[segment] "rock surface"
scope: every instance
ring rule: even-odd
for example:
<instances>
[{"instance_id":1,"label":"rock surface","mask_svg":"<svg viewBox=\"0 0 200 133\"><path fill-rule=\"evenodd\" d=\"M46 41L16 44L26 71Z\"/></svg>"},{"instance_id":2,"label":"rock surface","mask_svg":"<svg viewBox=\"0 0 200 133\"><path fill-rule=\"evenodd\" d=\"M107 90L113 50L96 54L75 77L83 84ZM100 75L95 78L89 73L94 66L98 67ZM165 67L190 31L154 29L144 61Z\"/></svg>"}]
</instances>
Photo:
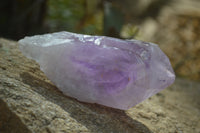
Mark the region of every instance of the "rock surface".
<instances>
[{"instance_id":1,"label":"rock surface","mask_svg":"<svg viewBox=\"0 0 200 133\"><path fill-rule=\"evenodd\" d=\"M26 58L19 52L17 43L13 41L9 41L4 39L0 39L0 133L26 133L30 132L45 133L63 132L70 133L74 132L95 133L112 133L110 132L119 133L153 133L151 132L160 133L167 133L171 132L182 133L190 132L195 133L200 133L200 102L199 98L200 94L200 84L198 83L181 79L177 79L173 85L149 99L126 111L122 111L94 104L81 103L74 99L63 95L44 75L40 70L38 64L32 60Z\"/></svg>"}]
</instances>

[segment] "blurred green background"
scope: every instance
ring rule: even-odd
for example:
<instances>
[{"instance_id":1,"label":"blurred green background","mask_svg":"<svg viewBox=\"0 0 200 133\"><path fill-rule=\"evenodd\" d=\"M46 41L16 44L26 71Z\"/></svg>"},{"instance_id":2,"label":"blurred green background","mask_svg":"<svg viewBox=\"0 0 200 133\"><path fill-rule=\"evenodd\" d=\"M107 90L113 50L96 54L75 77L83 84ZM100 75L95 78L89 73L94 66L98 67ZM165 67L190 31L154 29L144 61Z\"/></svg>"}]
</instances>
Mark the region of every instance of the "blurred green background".
<instances>
[{"instance_id":1,"label":"blurred green background","mask_svg":"<svg viewBox=\"0 0 200 133\"><path fill-rule=\"evenodd\" d=\"M1 0L0 5L0 37L16 40L20 39L26 36L50 32L63 31L67 31L85 34L96 35L102 35L126 39L139 39L145 41L150 41L158 44L160 47L169 57L177 76L187 78L193 80L200 81L200 12L200 2L197 0L125 0L51 0Z\"/></svg>"},{"instance_id":2,"label":"blurred green background","mask_svg":"<svg viewBox=\"0 0 200 133\"><path fill-rule=\"evenodd\" d=\"M168 2L164 0L151 0L151 2L138 0L122 0L124 1L116 0L2 0L0 6L0 36L9 38L14 39L19 39L27 35L32 35L41 33L52 32L63 30L80 33L100 35L104 35L122 38L130 38L136 34L138 30L137 23L142 19L146 17L154 17L158 15L159 9ZM122 28L126 30L126 34L120 35ZM128 23L128 28L125 27Z\"/></svg>"}]
</instances>

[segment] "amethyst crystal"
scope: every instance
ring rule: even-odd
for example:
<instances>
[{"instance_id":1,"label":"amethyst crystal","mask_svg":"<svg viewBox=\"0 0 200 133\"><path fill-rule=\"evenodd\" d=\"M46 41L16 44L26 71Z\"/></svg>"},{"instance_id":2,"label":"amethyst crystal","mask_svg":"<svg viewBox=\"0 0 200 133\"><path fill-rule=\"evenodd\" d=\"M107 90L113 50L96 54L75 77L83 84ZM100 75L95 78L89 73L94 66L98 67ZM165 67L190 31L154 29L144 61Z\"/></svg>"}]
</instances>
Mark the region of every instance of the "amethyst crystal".
<instances>
[{"instance_id":1,"label":"amethyst crystal","mask_svg":"<svg viewBox=\"0 0 200 133\"><path fill-rule=\"evenodd\" d=\"M96 103L111 107L125 110L139 103L170 85L174 82L175 76L169 60L165 54L161 51L157 45L136 40L123 40L102 36L94 36L84 35L67 32L60 32L51 34L39 35L27 37L19 41L20 45L20 49L24 55L37 61L40 65L41 69L52 82L65 94L81 101L92 103Z\"/></svg>"}]
</instances>

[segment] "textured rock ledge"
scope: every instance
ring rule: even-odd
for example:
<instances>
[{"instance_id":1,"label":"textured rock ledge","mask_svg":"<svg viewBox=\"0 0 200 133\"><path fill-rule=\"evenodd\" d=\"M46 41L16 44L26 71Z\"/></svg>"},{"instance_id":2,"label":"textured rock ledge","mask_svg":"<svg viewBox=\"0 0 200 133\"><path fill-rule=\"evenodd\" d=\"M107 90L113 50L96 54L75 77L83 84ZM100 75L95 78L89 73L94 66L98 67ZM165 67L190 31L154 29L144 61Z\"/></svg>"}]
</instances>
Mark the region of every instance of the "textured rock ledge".
<instances>
[{"instance_id":1,"label":"textured rock ledge","mask_svg":"<svg viewBox=\"0 0 200 133\"><path fill-rule=\"evenodd\" d=\"M26 58L19 52L17 43L3 39L0 39L0 133L9 133L46 132L66 132L103 133L111 133L109 132L120 133L124 132L131 133L149 133L153 132L157 133L161 132L164 133L175 132L179 133L186 132L200 132L200 103L199 99L200 91L200 84L181 79L176 80L175 84L149 99L127 111L122 111L105 107L99 105L82 103L63 95L44 75L39 69L39 66L33 61Z\"/></svg>"}]
</instances>

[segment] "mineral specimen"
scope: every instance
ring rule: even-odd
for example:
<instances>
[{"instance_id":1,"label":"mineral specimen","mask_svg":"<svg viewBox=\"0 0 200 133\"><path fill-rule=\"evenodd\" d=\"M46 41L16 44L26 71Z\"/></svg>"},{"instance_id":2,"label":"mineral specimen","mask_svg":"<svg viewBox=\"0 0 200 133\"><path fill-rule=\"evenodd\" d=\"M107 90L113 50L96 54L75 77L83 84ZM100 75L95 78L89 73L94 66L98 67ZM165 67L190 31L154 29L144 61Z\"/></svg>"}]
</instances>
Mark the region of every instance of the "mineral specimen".
<instances>
[{"instance_id":1,"label":"mineral specimen","mask_svg":"<svg viewBox=\"0 0 200 133\"><path fill-rule=\"evenodd\" d=\"M167 57L159 48L156 44L143 42L136 40L123 40L102 36L95 36L85 35L67 32L58 32L53 34L38 35L24 38L19 41L19 47L23 54L39 63L41 69L46 75L64 94L85 102L102 104L103 105L124 110L128 109L160 91L173 83L175 79L175 75Z\"/></svg>"}]
</instances>

